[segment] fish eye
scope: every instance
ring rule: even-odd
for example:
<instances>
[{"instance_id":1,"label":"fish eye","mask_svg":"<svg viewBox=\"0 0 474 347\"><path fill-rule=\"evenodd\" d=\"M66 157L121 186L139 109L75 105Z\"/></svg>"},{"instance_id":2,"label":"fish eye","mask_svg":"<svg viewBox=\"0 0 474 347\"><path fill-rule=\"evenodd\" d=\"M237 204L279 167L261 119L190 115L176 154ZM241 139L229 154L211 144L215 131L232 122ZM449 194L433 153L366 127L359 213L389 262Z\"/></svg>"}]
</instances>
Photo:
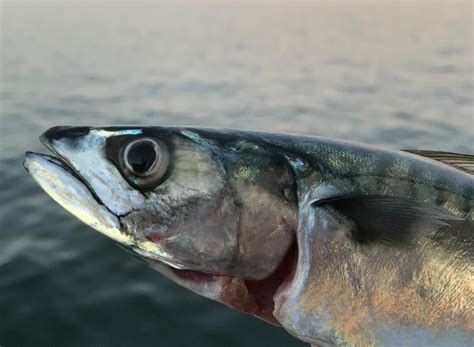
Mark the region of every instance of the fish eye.
<instances>
[{"instance_id":1,"label":"fish eye","mask_svg":"<svg viewBox=\"0 0 474 347\"><path fill-rule=\"evenodd\" d=\"M142 138L129 142L124 148L122 156L122 162L124 165L124 171L134 184L140 187L145 188L156 185L166 172L168 164L168 151L165 144L160 141L150 138Z\"/></svg>"}]
</instances>

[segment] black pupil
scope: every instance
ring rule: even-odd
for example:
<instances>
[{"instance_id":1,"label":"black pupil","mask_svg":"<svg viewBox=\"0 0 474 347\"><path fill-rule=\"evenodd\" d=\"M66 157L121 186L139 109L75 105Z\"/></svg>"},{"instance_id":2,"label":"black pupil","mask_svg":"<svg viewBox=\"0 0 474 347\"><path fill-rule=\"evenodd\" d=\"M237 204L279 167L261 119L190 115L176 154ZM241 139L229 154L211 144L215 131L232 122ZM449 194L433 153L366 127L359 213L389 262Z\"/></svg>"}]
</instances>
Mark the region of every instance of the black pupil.
<instances>
[{"instance_id":1,"label":"black pupil","mask_svg":"<svg viewBox=\"0 0 474 347\"><path fill-rule=\"evenodd\" d=\"M133 170L137 174L142 174L148 171L155 161L157 154L153 145L150 141L142 141L132 145L128 152L127 159L128 163Z\"/></svg>"}]
</instances>

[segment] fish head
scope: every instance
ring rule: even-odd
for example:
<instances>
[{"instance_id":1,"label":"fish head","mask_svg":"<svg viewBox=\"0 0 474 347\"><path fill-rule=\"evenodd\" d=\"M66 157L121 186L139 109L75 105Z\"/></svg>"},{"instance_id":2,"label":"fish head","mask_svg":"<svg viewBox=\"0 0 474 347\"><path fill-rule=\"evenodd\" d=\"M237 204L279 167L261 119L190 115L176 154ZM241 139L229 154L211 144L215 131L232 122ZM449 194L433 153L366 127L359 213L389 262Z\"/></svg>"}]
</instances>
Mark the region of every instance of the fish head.
<instances>
[{"instance_id":1,"label":"fish head","mask_svg":"<svg viewBox=\"0 0 474 347\"><path fill-rule=\"evenodd\" d=\"M282 158L259 144L249 142L224 132L186 128L142 127L113 127L101 128L79 127L53 127L43 134L40 139L56 156L27 153L24 165L43 189L62 206L85 223L112 239L152 267L179 284L197 293L274 323L272 298L278 287L287 277L295 236L296 203L294 179L290 168Z\"/></svg>"}]
</instances>

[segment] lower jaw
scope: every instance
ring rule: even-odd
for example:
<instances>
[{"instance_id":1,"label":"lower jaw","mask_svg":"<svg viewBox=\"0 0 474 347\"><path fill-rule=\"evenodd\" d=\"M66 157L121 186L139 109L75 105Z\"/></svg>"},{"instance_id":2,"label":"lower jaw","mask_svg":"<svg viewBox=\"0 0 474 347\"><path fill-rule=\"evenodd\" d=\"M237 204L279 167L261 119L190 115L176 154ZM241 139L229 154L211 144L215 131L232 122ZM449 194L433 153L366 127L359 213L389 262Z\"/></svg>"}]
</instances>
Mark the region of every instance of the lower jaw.
<instances>
[{"instance_id":1,"label":"lower jaw","mask_svg":"<svg viewBox=\"0 0 474 347\"><path fill-rule=\"evenodd\" d=\"M285 285L290 282L294 275L298 253L297 246L295 241L274 273L268 277L262 280L247 280L237 277L222 275L214 275L192 270L186 270L172 269L174 274L185 287L192 282L194 286L201 284L203 288L208 288L210 283L214 283L218 289L218 293L206 293L195 290L199 294L203 295L220 302L240 311L257 317L275 325L280 325L273 314L275 302L273 298L276 292L282 290Z\"/></svg>"}]
</instances>

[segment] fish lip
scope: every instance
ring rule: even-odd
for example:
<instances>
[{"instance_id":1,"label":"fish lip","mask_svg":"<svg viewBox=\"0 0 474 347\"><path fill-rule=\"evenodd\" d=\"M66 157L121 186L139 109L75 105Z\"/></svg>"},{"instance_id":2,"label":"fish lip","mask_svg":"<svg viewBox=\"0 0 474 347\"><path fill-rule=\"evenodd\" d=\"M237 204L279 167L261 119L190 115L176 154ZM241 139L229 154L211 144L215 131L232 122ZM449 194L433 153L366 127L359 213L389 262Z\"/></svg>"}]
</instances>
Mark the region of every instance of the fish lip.
<instances>
[{"instance_id":1,"label":"fish lip","mask_svg":"<svg viewBox=\"0 0 474 347\"><path fill-rule=\"evenodd\" d=\"M133 239L122 231L122 226L119 218L104 205L97 201L88 187L76 174L75 172L60 159L46 154L30 152L26 152L24 162L25 169L31 174L33 178L48 195L60 205L88 226L107 236L117 242L124 243L132 243Z\"/></svg>"},{"instance_id":2,"label":"fish lip","mask_svg":"<svg viewBox=\"0 0 474 347\"><path fill-rule=\"evenodd\" d=\"M80 181L80 183L84 184L91 193L93 193L90 188L82 177L66 162L60 157L56 157L51 155L35 152L30 151L26 151L23 163L23 165L29 173L28 161L33 158L31 157L37 156L41 157L49 162L62 168L70 174ZM94 196L95 200L97 198Z\"/></svg>"},{"instance_id":3,"label":"fish lip","mask_svg":"<svg viewBox=\"0 0 474 347\"><path fill-rule=\"evenodd\" d=\"M67 158L63 156L56 150L52 144L52 140L61 138L57 134L61 132L66 132L71 130L69 129L75 129L75 127L69 126L57 126L49 129L39 136L40 141L54 156L46 154L41 153L37 153L29 151L25 152L25 159L24 163L26 162L26 158L28 154L34 154L42 156L52 163L60 166L77 179L87 188L95 200L100 204L107 208L111 213L117 217L119 217L108 208L96 193L89 183L82 176L74 167ZM82 128L90 130L90 127L80 127Z\"/></svg>"},{"instance_id":4,"label":"fish lip","mask_svg":"<svg viewBox=\"0 0 474 347\"><path fill-rule=\"evenodd\" d=\"M35 156L39 156L42 157L48 161L52 163L60 166L63 167L61 161L57 158L53 156L42 153L35 152L31 151L26 151L25 154L23 165L28 172L29 172L28 160Z\"/></svg>"},{"instance_id":5,"label":"fish lip","mask_svg":"<svg viewBox=\"0 0 474 347\"><path fill-rule=\"evenodd\" d=\"M51 147L44 145L53 152L58 157L47 154L29 151L26 151L24 158L23 165L26 171L30 172L28 165L28 161L33 158L31 157L37 156L42 158L53 164L58 166L65 170L69 174L76 178L79 182L85 186L97 203L104 206L111 213L117 217L120 217L111 212L107 207L102 201L84 178L62 157Z\"/></svg>"}]
</instances>

